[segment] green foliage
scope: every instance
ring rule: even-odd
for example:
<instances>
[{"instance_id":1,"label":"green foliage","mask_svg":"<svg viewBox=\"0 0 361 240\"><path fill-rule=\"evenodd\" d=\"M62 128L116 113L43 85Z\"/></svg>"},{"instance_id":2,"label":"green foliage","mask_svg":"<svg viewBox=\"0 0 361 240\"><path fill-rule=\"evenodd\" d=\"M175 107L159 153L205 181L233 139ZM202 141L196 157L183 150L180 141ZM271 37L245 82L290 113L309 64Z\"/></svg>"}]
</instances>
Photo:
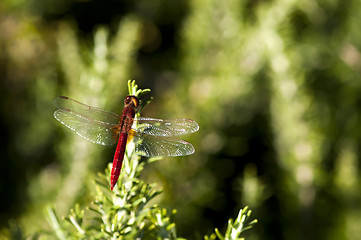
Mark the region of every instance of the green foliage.
<instances>
[{"instance_id":1,"label":"green foliage","mask_svg":"<svg viewBox=\"0 0 361 240\"><path fill-rule=\"evenodd\" d=\"M216 228L215 233L210 236L205 236L205 240L213 240L217 237L221 240L242 240L246 239L240 236L245 231L251 228L253 228L251 227L259 221L256 219L249 222L248 221L251 214L251 210L250 209L249 211L247 206L245 207L239 211L239 214L234 222L231 218L228 222L228 225L226 231L224 235Z\"/></svg>"},{"instance_id":2,"label":"green foliage","mask_svg":"<svg viewBox=\"0 0 361 240\"><path fill-rule=\"evenodd\" d=\"M48 208L46 211L58 239L134 239L138 238L147 239L177 239L175 229L175 224L171 222L166 210L162 209L155 205L149 207L149 202L161 192L154 190L151 185L145 183L138 178L144 162L138 163L139 157L137 156L133 158L130 176L124 170L119 179L119 183L112 193L109 189L109 183L110 167L105 174L99 174L95 182L95 186L96 190L95 199L85 210L80 210L79 204L72 208L68 217L64 218L65 221L59 221L53 208Z\"/></svg>"}]
</instances>

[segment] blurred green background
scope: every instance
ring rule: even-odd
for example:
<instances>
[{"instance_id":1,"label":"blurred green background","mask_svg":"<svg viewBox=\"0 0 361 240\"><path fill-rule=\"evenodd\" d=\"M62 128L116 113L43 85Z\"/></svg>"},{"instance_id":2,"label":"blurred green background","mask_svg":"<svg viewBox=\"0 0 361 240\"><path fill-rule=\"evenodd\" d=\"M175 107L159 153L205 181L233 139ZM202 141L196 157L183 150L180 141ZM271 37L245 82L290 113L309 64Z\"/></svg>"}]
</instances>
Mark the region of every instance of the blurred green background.
<instances>
[{"instance_id":1,"label":"blurred green background","mask_svg":"<svg viewBox=\"0 0 361 240\"><path fill-rule=\"evenodd\" d=\"M92 180L96 173L103 170L112 159L115 148L99 146L86 141L62 127L53 117L52 99L59 95L69 96L82 102L117 112L121 111L123 99L127 92L127 79L135 79L140 88L151 88L154 101L143 111L142 116L162 118L191 118L199 123L201 131L185 138L195 145L196 153L188 157L166 159L147 165L142 177L148 182L156 182L165 192L158 198L158 205L178 210L176 217L178 235L191 239L200 239L216 227L223 229L229 217L236 217L239 209L248 205L259 222L248 234L253 239L361 239L361 164L361 111L361 61L360 0L335 1L329 0L244 0L132 1L128 0L1 0L0 5L0 93L1 97L0 122L1 139L0 184L0 238L6 238L12 234L20 238L49 227L44 214L44 207L53 203L60 216L67 214L76 201L86 206L92 199Z\"/></svg>"}]
</instances>

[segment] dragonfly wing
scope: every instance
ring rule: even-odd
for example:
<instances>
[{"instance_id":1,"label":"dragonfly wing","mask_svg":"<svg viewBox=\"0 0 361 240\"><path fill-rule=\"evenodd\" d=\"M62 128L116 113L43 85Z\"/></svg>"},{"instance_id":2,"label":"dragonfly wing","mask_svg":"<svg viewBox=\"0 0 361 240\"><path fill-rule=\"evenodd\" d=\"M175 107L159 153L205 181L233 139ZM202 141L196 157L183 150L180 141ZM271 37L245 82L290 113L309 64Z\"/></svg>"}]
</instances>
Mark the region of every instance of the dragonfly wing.
<instances>
[{"instance_id":1,"label":"dragonfly wing","mask_svg":"<svg viewBox=\"0 0 361 240\"><path fill-rule=\"evenodd\" d=\"M193 154L195 150L192 144L188 142L183 140L166 137L156 137L144 134L134 134L133 139L135 146L135 151L140 155L148 157L163 156L183 156Z\"/></svg>"},{"instance_id":2,"label":"dragonfly wing","mask_svg":"<svg viewBox=\"0 0 361 240\"><path fill-rule=\"evenodd\" d=\"M136 127L135 132L156 136L169 137L182 135L189 134L195 132L199 130L199 125L195 121L188 119L172 119L166 120L150 118L140 118L135 120Z\"/></svg>"},{"instance_id":3,"label":"dragonfly wing","mask_svg":"<svg viewBox=\"0 0 361 240\"><path fill-rule=\"evenodd\" d=\"M59 109L65 109L89 119L92 119L103 122L107 122L113 124L118 124L120 119L119 115L112 112L101 109L100 108L92 107L77 101L67 97L61 96L57 97L53 100L53 105Z\"/></svg>"},{"instance_id":4,"label":"dragonfly wing","mask_svg":"<svg viewBox=\"0 0 361 240\"><path fill-rule=\"evenodd\" d=\"M119 125L115 124L111 124L87 118L87 117L71 111L67 109L60 109L54 112L54 117L60 122L66 126L70 129L76 132L77 134L85 139L97 144L106 145L111 145L116 143L119 130Z\"/></svg>"}]
</instances>

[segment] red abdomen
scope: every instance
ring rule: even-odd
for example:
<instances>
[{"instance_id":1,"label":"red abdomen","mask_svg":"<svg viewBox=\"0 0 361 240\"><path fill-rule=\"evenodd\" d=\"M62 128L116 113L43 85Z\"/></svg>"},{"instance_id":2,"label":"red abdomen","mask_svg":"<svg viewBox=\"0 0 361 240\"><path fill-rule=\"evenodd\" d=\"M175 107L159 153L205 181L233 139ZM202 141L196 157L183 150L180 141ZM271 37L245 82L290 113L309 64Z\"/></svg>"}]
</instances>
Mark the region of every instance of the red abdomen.
<instances>
[{"instance_id":1,"label":"red abdomen","mask_svg":"<svg viewBox=\"0 0 361 240\"><path fill-rule=\"evenodd\" d=\"M118 142L114 157L111 174L111 189L112 191L119 177L122 166L124 156L127 140L128 134L126 133L120 133Z\"/></svg>"}]
</instances>

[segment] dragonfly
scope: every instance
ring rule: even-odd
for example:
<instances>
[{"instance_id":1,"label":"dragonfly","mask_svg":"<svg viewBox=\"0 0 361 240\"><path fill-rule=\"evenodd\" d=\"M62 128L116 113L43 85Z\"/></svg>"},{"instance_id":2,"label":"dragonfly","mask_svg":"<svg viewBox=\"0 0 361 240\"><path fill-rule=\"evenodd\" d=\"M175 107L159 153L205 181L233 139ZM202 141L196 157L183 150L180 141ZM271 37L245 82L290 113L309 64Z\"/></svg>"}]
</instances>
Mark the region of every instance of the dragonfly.
<instances>
[{"instance_id":1,"label":"dragonfly","mask_svg":"<svg viewBox=\"0 0 361 240\"><path fill-rule=\"evenodd\" d=\"M110 184L110 188L112 191L118 180L121 170L125 151L130 142L134 143L134 152L141 156L149 157L164 156L182 156L194 154L195 150L192 144L186 141L176 138L178 136L193 133L199 130L199 125L195 121L188 119L171 119L167 120L151 118L134 117L139 109L139 99L133 95L128 95L124 101L124 106L121 115L99 108L90 106L65 96L56 97L53 102L54 106L58 108L54 113L54 117L61 123L85 139L91 142L102 145L112 145L117 143L112 166Z\"/></svg>"}]
</instances>

